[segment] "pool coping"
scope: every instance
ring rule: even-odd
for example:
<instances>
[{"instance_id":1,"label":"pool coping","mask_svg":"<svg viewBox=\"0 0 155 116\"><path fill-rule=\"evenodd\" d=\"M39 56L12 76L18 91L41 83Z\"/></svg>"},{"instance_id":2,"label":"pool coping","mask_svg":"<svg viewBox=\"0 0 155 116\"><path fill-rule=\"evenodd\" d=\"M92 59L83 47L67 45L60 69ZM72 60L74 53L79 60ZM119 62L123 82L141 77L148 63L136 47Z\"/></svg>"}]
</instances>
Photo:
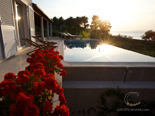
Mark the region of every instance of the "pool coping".
<instances>
[{"instance_id":1,"label":"pool coping","mask_svg":"<svg viewBox=\"0 0 155 116\"><path fill-rule=\"evenodd\" d=\"M63 60L62 62L64 65L64 67L91 67L89 66L94 67L155 67L155 62L68 62Z\"/></svg>"}]
</instances>

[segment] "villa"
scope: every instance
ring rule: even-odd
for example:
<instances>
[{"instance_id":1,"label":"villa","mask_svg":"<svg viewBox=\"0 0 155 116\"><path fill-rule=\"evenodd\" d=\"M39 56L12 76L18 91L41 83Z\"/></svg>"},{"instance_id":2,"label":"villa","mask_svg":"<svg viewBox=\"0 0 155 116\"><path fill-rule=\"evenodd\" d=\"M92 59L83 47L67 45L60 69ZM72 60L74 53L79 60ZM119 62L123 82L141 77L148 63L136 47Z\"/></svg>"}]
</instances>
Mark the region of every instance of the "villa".
<instances>
[{"instance_id":1,"label":"villa","mask_svg":"<svg viewBox=\"0 0 155 116\"><path fill-rule=\"evenodd\" d=\"M0 6L0 61L1 61L14 55L17 53L18 53L23 49L29 45L24 41L21 39L26 38L36 41L30 36L32 36L36 35L35 32L35 26L37 26L41 29L36 33L40 33L42 39L45 40L45 36L46 34L46 39L51 37L52 35L52 21L36 4L32 3L32 0L2 0Z\"/></svg>"}]
</instances>

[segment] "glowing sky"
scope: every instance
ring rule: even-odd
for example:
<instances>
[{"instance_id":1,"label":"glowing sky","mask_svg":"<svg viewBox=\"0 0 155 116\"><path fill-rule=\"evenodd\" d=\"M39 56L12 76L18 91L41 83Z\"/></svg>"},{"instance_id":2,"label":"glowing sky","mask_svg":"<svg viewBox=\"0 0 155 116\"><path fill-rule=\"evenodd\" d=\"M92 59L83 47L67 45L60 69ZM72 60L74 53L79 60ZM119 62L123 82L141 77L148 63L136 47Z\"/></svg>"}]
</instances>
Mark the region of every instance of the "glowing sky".
<instances>
[{"instance_id":1,"label":"glowing sky","mask_svg":"<svg viewBox=\"0 0 155 116\"><path fill-rule=\"evenodd\" d=\"M111 31L132 31L147 30L151 30L149 29L155 30L155 0L33 0L33 2L37 4L50 18L53 18L54 16L58 17L58 18L62 16L65 19L71 16L75 18L75 17L80 16L86 16L89 18L89 22L91 23L92 17L93 15L97 15L102 19L108 19L111 23L112 27Z\"/></svg>"}]
</instances>

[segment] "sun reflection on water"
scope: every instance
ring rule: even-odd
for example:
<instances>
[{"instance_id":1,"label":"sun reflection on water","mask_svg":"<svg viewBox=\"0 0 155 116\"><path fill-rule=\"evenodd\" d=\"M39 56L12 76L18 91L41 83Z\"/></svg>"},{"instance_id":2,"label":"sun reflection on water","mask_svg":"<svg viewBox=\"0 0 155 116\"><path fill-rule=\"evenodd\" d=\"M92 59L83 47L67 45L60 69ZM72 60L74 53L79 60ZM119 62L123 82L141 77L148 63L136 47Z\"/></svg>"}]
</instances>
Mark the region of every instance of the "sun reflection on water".
<instances>
[{"instance_id":1,"label":"sun reflection on water","mask_svg":"<svg viewBox=\"0 0 155 116\"><path fill-rule=\"evenodd\" d=\"M98 45L96 49L100 54L105 55L106 55L114 51L114 50L110 45L106 44L102 44Z\"/></svg>"}]
</instances>

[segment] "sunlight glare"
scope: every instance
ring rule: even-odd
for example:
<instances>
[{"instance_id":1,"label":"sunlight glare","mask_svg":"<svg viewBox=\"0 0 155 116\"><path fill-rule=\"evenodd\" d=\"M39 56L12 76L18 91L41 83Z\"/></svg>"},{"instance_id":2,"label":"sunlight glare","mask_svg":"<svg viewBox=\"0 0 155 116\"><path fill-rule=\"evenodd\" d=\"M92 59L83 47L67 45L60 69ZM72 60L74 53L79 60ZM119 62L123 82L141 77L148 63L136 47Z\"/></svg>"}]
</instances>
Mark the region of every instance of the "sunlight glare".
<instances>
[{"instance_id":1,"label":"sunlight glare","mask_svg":"<svg viewBox=\"0 0 155 116\"><path fill-rule=\"evenodd\" d=\"M96 50L100 52L100 54L105 55L106 55L114 51L114 50L110 45L106 44L100 44L102 45L98 45L96 49Z\"/></svg>"},{"instance_id":2,"label":"sunlight glare","mask_svg":"<svg viewBox=\"0 0 155 116\"><path fill-rule=\"evenodd\" d=\"M115 27L119 28L119 27L121 24L117 23L121 21L122 24L127 24L126 23L126 21L130 19L127 19L130 17L132 9L130 9L131 3L129 1L119 0L98 0L95 2L100 2L100 4L97 4L99 5L93 7L94 12L91 13L93 13L91 17L91 21L92 20L92 16L94 15L98 15L99 16L101 20L109 20L112 26L112 28ZM130 16L128 17L124 17L124 15L125 15L127 14Z\"/></svg>"}]
</instances>

